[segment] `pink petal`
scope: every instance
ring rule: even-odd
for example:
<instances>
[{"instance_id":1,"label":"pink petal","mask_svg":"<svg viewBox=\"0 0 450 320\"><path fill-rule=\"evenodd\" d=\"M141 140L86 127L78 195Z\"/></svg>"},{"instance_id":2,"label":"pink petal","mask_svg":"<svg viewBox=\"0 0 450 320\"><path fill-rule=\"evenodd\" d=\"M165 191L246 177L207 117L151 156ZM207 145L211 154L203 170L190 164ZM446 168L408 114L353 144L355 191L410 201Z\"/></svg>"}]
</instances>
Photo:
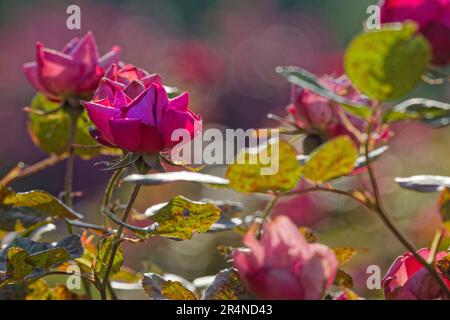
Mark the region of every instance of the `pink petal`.
<instances>
[{"instance_id":1,"label":"pink petal","mask_svg":"<svg viewBox=\"0 0 450 320\"><path fill-rule=\"evenodd\" d=\"M76 47L80 40L78 37L75 37L66 44L62 50L63 53L69 55L73 52L74 48Z\"/></svg>"},{"instance_id":2,"label":"pink petal","mask_svg":"<svg viewBox=\"0 0 450 320\"><path fill-rule=\"evenodd\" d=\"M40 76L39 78L37 63L35 62L28 62L30 63L25 63L23 66L23 70L27 78L34 88L38 91L42 93L47 97L54 100L54 99L58 99L58 97L47 91L47 90L43 85L40 80Z\"/></svg>"},{"instance_id":3,"label":"pink petal","mask_svg":"<svg viewBox=\"0 0 450 320\"><path fill-rule=\"evenodd\" d=\"M139 152L141 143L141 121L138 119L110 119L109 122L113 138L114 144L120 148L130 152Z\"/></svg>"},{"instance_id":4,"label":"pink petal","mask_svg":"<svg viewBox=\"0 0 450 320\"><path fill-rule=\"evenodd\" d=\"M141 139L140 152L147 153L156 153L162 150L164 146L163 140L161 135L156 127L152 126L144 125L146 124L141 123Z\"/></svg>"},{"instance_id":5,"label":"pink petal","mask_svg":"<svg viewBox=\"0 0 450 320\"><path fill-rule=\"evenodd\" d=\"M113 135L109 124L109 120L120 116L121 114L120 110L115 109L111 107L103 105L102 102L108 101L105 98L104 100L93 102L89 102L85 103L85 107L88 113L89 118L94 124L100 132L105 139L112 143L114 143Z\"/></svg>"},{"instance_id":6,"label":"pink petal","mask_svg":"<svg viewBox=\"0 0 450 320\"><path fill-rule=\"evenodd\" d=\"M101 57L98 61L98 65L105 69L109 68L110 66L114 64L119 63L121 56L121 48L118 46L114 46L110 51Z\"/></svg>"},{"instance_id":7,"label":"pink petal","mask_svg":"<svg viewBox=\"0 0 450 320\"><path fill-rule=\"evenodd\" d=\"M133 80L125 87L124 91L126 95L132 99L134 99L145 90L145 87L142 82L134 80Z\"/></svg>"},{"instance_id":8,"label":"pink petal","mask_svg":"<svg viewBox=\"0 0 450 320\"><path fill-rule=\"evenodd\" d=\"M180 141L172 141L172 133L177 129L184 129L188 131L192 138L201 130L201 120L196 115L189 111L187 112L181 112L174 109L168 109L160 122L158 123L158 127L163 136L166 148L171 148L176 145Z\"/></svg>"},{"instance_id":9,"label":"pink petal","mask_svg":"<svg viewBox=\"0 0 450 320\"><path fill-rule=\"evenodd\" d=\"M129 118L136 118L141 120L145 124L152 126L154 126L156 123L154 112L154 106L156 102L156 91L154 86L150 86L149 88L144 91L136 98L131 102L129 106L129 110L126 115Z\"/></svg>"},{"instance_id":10,"label":"pink petal","mask_svg":"<svg viewBox=\"0 0 450 320\"><path fill-rule=\"evenodd\" d=\"M187 92L185 92L180 95L176 97L171 99L168 101L168 105L170 108L174 108L180 111L185 111L188 109L189 103L189 93Z\"/></svg>"},{"instance_id":11,"label":"pink petal","mask_svg":"<svg viewBox=\"0 0 450 320\"><path fill-rule=\"evenodd\" d=\"M76 47L72 51L71 55L76 63L78 63L84 67L84 76L90 73L94 70L97 65L99 57L96 43L94 38L92 32L88 32L78 43Z\"/></svg>"}]
</instances>

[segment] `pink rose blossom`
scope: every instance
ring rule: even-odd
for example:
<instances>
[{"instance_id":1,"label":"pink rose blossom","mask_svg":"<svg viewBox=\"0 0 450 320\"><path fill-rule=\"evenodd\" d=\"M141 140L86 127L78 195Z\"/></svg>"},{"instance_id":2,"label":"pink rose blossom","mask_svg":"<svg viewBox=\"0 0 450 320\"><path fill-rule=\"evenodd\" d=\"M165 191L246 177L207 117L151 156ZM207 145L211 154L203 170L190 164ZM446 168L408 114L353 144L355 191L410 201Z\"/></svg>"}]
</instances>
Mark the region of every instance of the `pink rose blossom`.
<instances>
[{"instance_id":1,"label":"pink rose blossom","mask_svg":"<svg viewBox=\"0 0 450 320\"><path fill-rule=\"evenodd\" d=\"M442 299L444 295L441 288L437 282L411 253L408 252L397 258L392 265L385 276L382 283L385 293L386 299L393 300L421 300ZM417 251L426 261L431 251L427 248L424 248ZM447 255L447 252L441 252L436 255L436 261L440 260ZM443 278L448 287L450 287L450 280Z\"/></svg>"},{"instance_id":2,"label":"pink rose blossom","mask_svg":"<svg viewBox=\"0 0 450 320\"><path fill-rule=\"evenodd\" d=\"M381 23L398 22L409 20L414 20L419 26L419 30L429 41L433 49L433 63L436 65L447 65L450 61L450 0L385 0L380 2L381 8Z\"/></svg>"},{"instance_id":3,"label":"pink rose blossom","mask_svg":"<svg viewBox=\"0 0 450 320\"><path fill-rule=\"evenodd\" d=\"M26 76L35 89L42 93L48 98L54 101L60 101L69 96L83 96L87 94L91 94L97 87L105 69L109 67L113 62L119 62L120 48L116 46L108 53L100 58L97 50L97 46L94 37L90 31L82 39L74 38L60 51L44 48L43 44L39 42L36 45L36 61L23 64L23 68Z\"/></svg>"},{"instance_id":4,"label":"pink rose blossom","mask_svg":"<svg viewBox=\"0 0 450 320\"><path fill-rule=\"evenodd\" d=\"M113 64L106 73L94 95L94 100L84 103L89 117L97 128L92 132L94 137L99 143L120 148L130 152L143 153L155 153L169 150L180 141L172 141L172 132L177 129L185 129L192 137L201 131L201 117L193 113L189 108L189 96L186 92L174 98L169 99L158 75L150 75L145 71L129 64L121 68Z\"/></svg>"},{"instance_id":5,"label":"pink rose blossom","mask_svg":"<svg viewBox=\"0 0 450 320\"><path fill-rule=\"evenodd\" d=\"M241 278L252 293L257 297L263 299L279 299L308 300L321 299L327 289L332 285L337 269L338 263L332 250L321 244L309 244L290 219L284 216L279 216L265 222L261 241L258 241L251 232L245 236L243 241L249 250L237 250L233 252L233 260Z\"/></svg>"},{"instance_id":6,"label":"pink rose blossom","mask_svg":"<svg viewBox=\"0 0 450 320\"><path fill-rule=\"evenodd\" d=\"M367 122L363 119L354 116L343 110L341 106L325 97L320 96L308 90L296 88L294 103L288 106L288 110L291 114L298 125L310 134L318 134L324 141L342 135L348 135L358 146L360 142L359 135L364 134L366 129ZM356 104L371 106L370 100L359 93L346 76L342 76L338 78L334 78L330 76L323 76L317 80L324 87ZM380 126L375 130L377 140L386 140L389 136L389 132L386 127Z\"/></svg>"}]
</instances>

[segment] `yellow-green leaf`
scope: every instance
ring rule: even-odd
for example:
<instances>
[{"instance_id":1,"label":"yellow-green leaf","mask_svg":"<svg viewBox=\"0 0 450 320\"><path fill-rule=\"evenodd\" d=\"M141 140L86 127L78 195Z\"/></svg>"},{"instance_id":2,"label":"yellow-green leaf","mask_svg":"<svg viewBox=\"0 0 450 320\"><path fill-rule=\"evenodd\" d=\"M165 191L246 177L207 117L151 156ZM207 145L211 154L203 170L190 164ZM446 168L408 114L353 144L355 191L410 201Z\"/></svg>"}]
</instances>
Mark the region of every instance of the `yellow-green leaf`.
<instances>
[{"instance_id":1,"label":"yellow-green leaf","mask_svg":"<svg viewBox=\"0 0 450 320\"><path fill-rule=\"evenodd\" d=\"M37 190L21 193L17 193L15 202L14 206L17 207L21 206L34 208L46 213L50 216L63 217L71 220L76 219L82 218L82 216L71 209L65 205L51 194L45 191Z\"/></svg>"},{"instance_id":2,"label":"yellow-green leaf","mask_svg":"<svg viewBox=\"0 0 450 320\"><path fill-rule=\"evenodd\" d=\"M316 183L320 183L352 173L358 154L358 153L354 144L348 136L339 136L327 142L315 150L305 165L303 171L304 177Z\"/></svg>"},{"instance_id":3,"label":"yellow-green leaf","mask_svg":"<svg viewBox=\"0 0 450 320\"><path fill-rule=\"evenodd\" d=\"M104 278L108 262L112 251L114 235L113 235L101 240L99 251L95 259L94 264L94 270L96 274L100 279ZM124 255L123 250L120 246L115 255L111 269L110 276L115 274L119 272L123 263Z\"/></svg>"},{"instance_id":4,"label":"yellow-green leaf","mask_svg":"<svg viewBox=\"0 0 450 320\"><path fill-rule=\"evenodd\" d=\"M247 300L251 299L254 300L254 298L248 291L245 286L240 279L238 274L236 270L232 268L228 268L220 271L215 277L211 284L206 288L202 298L202 300Z\"/></svg>"},{"instance_id":5,"label":"yellow-green leaf","mask_svg":"<svg viewBox=\"0 0 450 320\"><path fill-rule=\"evenodd\" d=\"M16 281L21 281L33 270L33 266L29 265L26 260L29 256L28 252L20 248L16 247L12 247L8 249L6 261L6 273L9 279Z\"/></svg>"},{"instance_id":6,"label":"yellow-green leaf","mask_svg":"<svg viewBox=\"0 0 450 320\"><path fill-rule=\"evenodd\" d=\"M440 210L440 211L444 221L446 221L450 220L450 188L447 187L441 192L439 200Z\"/></svg>"},{"instance_id":7,"label":"yellow-green leaf","mask_svg":"<svg viewBox=\"0 0 450 320\"><path fill-rule=\"evenodd\" d=\"M64 248L56 247L50 249L33 254L27 257L26 262L31 265L37 267L47 269L55 265L60 263L71 259L70 255Z\"/></svg>"},{"instance_id":8,"label":"yellow-green leaf","mask_svg":"<svg viewBox=\"0 0 450 320\"><path fill-rule=\"evenodd\" d=\"M369 97L382 101L399 99L411 91L420 80L428 65L431 55L431 50L427 40L417 32L417 25L411 21L406 23L385 25L380 30L368 30L354 38L347 50L344 61L346 73L359 90Z\"/></svg>"},{"instance_id":9,"label":"yellow-green leaf","mask_svg":"<svg viewBox=\"0 0 450 320\"><path fill-rule=\"evenodd\" d=\"M157 274L153 273L145 273L142 281L142 285L145 291L149 296L151 298L155 300L197 300L196 295L185 287L184 287L182 283L177 281L172 281L164 279L163 277Z\"/></svg>"},{"instance_id":10,"label":"yellow-green leaf","mask_svg":"<svg viewBox=\"0 0 450 320\"><path fill-rule=\"evenodd\" d=\"M248 192L287 191L292 189L298 184L302 169L296 158L296 151L294 147L287 142L282 140L270 143L264 148L258 152L251 150L243 151L238 155L234 164L230 165L225 175L229 180L229 186L240 192Z\"/></svg>"},{"instance_id":11,"label":"yellow-green leaf","mask_svg":"<svg viewBox=\"0 0 450 320\"><path fill-rule=\"evenodd\" d=\"M334 284L338 286L348 288L352 288L353 286L353 280L351 276L342 270L340 269L338 269L333 283Z\"/></svg>"},{"instance_id":12,"label":"yellow-green leaf","mask_svg":"<svg viewBox=\"0 0 450 320\"><path fill-rule=\"evenodd\" d=\"M67 152L70 139L69 138L70 116L63 108L55 112L50 111L55 110L59 107L59 104L51 101L38 92L33 99L30 107L33 112L29 112L28 130L33 141L40 149L47 153L54 153L59 155ZM88 146L97 145L97 142L90 136L88 128L93 126L85 111L78 119L77 122L76 143L80 145L84 145ZM100 148L76 148L76 154L84 158L91 158L100 154ZM37 112L51 112L46 115L42 115L34 114Z\"/></svg>"},{"instance_id":13,"label":"yellow-green leaf","mask_svg":"<svg viewBox=\"0 0 450 320\"><path fill-rule=\"evenodd\" d=\"M219 208L214 203L196 202L188 199L182 196L175 196L168 204L163 207L150 218L159 224L150 234L186 240L187 239L191 239L194 232L202 233L208 231L212 224L214 224L220 218L221 212Z\"/></svg>"},{"instance_id":14,"label":"yellow-green leaf","mask_svg":"<svg viewBox=\"0 0 450 320\"><path fill-rule=\"evenodd\" d=\"M337 248L332 248L339 263L339 266L341 266L349 262L356 254L356 249L351 247L335 247Z\"/></svg>"}]
</instances>

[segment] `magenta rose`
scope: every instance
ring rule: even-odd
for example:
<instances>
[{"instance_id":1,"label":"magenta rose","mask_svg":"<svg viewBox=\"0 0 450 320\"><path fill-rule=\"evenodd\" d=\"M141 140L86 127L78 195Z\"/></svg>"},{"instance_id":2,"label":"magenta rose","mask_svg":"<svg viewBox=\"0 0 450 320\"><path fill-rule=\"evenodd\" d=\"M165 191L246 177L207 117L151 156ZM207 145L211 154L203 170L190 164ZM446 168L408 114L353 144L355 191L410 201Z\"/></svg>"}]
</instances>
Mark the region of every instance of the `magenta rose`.
<instances>
[{"instance_id":1,"label":"magenta rose","mask_svg":"<svg viewBox=\"0 0 450 320\"><path fill-rule=\"evenodd\" d=\"M300 88L295 88L295 93L294 102L288 106L288 110L294 118L295 122L309 134L317 134L324 141L334 138L341 135L348 135L359 146L361 135L365 133L367 122L346 112L342 107L327 98L318 95L311 91ZM359 93L346 76L342 76L338 78L334 78L330 76L323 76L318 79L318 82L329 90L343 97L356 104L366 105L371 106L370 100ZM378 140L386 140L389 136L389 132L385 126L379 126L374 130L375 134L374 137Z\"/></svg>"},{"instance_id":2,"label":"magenta rose","mask_svg":"<svg viewBox=\"0 0 450 320\"><path fill-rule=\"evenodd\" d=\"M61 101L70 96L82 97L93 93L97 87L107 68L113 63L119 62L120 58L120 48L116 46L108 53L100 58L97 50L97 46L94 37L90 31L82 39L74 38L60 51L44 48L43 44L39 42L36 45L36 61L23 64L23 68L26 76L35 89L42 93L48 98L54 101Z\"/></svg>"},{"instance_id":3,"label":"magenta rose","mask_svg":"<svg viewBox=\"0 0 450 320\"><path fill-rule=\"evenodd\" d=\"M189 96L186 92L174 98L169 99L158 75L150 75L145 71L128 64L121 68L114 63L106 73L94 95L94 100L84 103L89 117L97 129L93 131L93 136L99 143L120 148L129 152L142 153L155 153L169 150L180 141L172 139L172 133L177 129L184 129L192 137L200 132L202 123L200 116L194 114L189 108Z\"/></svg>"},{"instance_id":4,"label":"magenta rose","mask_svg":"<svg viewBox=\"0 0 450 320\"><path fill-rule=\"evenodd\" d=\"M450 0L385 0L380 2L381 8L381 23L399 22L407 20L414 20L419 26L419 30L429 41L433 49L433 64L438 65L447 65L450 61Z\"/></svg>"},{"instance_id":5,"label":"magenta rose","mask_svg":"<svg viewBox=\"0 0 450 320\"><path fill-rule=\"evenodd\" d=\"M279 216L265 222L261 241L257 240L251 232L246 235L243 241L248 249L234 250L233 255L233 262L246 286L255 296L261 299L275 299L308 300L321 299L325 292L332 285L338 266L338 262L332 250L322 244L308 243L295 225L285 216Z\"/></svg>"},{"instance_id":6,"label":"magenta rose","mask_svg":"<svg viewBox=\"0 0 450 320\"><path fill-rule=\"evenodd\" d=\"M423 300L440 299L444 298L444 294L438 283L411 253L409 252L397 258L389 269L382 282L386 299L393 300ZM426 261L430 253L429 248L424 248L417 251ZM439 261L449 253L445 252L441 252L436 255L436 261ZM446 284L450 289L450 280L443 278Z\"/></svg>"}]
</instances>

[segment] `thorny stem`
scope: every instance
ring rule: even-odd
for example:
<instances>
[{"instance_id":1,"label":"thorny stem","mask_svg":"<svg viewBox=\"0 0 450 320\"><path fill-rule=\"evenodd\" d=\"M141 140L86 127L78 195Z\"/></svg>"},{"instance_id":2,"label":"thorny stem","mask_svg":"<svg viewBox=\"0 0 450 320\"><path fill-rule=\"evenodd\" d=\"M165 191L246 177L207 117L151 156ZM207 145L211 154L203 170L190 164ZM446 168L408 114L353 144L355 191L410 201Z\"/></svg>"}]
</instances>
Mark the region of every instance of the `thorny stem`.
<instances>
[{"instance_id":1,"label":"thorny stem","mask_svg":"<svg viewBox=\"0 0 450 320\"><path fill-rule=\"evenodd\" d=\"M366 165L368 172L375 199L375 208L378 215L382 221L392 233L403 245L429 272L435 279L441 287L444 294L446 295L447 299L450 299L450 291L441 277L435 268L433 260L430 264L421 256L417 252L413 245L409 241L394 224L387 213L384 207L374 171L370 162L369 153L370 137L374 120L373 116L369 121L364 151L365 151Z\"/></svg>"},{"instance_id":2,"label":"thorny stem","mask_svg":"<svg viewBox=\"0 0 450 320\"><path fill-rule=\"evenodd\" d=\"M116 253L120 246L123 230L123 226L119 225L116 233L112 241L111 253L108 260L106 267L105 273L101 283L100 291L102 300L107 300L106 290L108 285L109 278L114 260ZM126 223L126 222L131 211L133 205L138 195L141 185L136 184L131 195L127 205L126 209L122 218L122 222Z\"/></svg>"}]
</instances>

